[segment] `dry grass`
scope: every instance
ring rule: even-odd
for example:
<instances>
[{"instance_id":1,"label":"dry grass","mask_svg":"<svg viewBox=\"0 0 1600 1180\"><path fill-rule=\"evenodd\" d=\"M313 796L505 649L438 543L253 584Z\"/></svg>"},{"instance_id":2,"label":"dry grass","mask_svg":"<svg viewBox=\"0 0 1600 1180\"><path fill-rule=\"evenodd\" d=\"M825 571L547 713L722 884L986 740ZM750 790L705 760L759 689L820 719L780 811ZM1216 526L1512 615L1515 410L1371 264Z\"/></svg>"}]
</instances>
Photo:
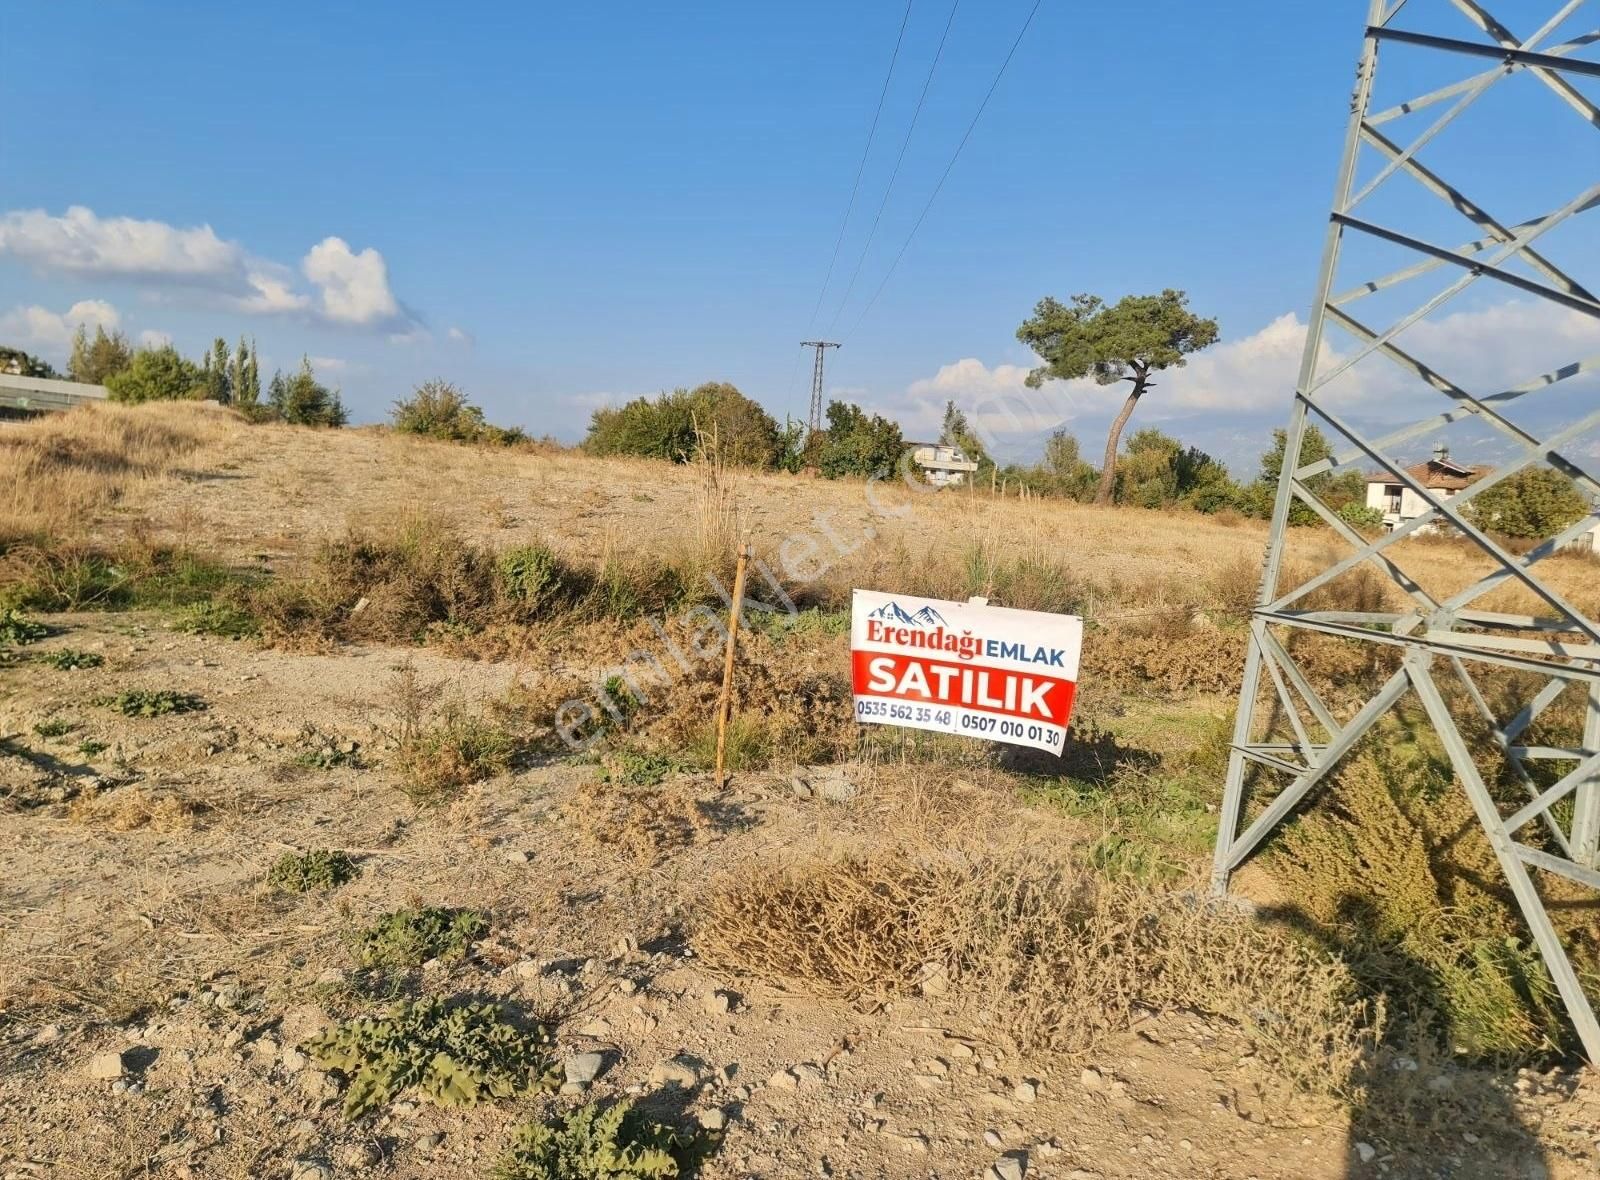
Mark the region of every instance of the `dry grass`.
<instances>
[{"instance_id":1,"label":"dry grass","mask_svg":"<svg viewBox=\"0 0 1600 1180\"><path fill-rule=\"evenodd\" d=\"M188 466L207 463L216 457L222 445L241 425L233 415L210 404L185 402L154 406L92 405L0 428L0 550L24 539L82 538L96 515L124 501L153 493L158 488L182 484Z\"/></svg>"},{"instance_id":2,"label":"dry grass","mask_svg":"<svg viewBox=\"0 0 1600 1180\"><path fill-rule=\"evenodd\" d=\"M69 816L73 821L87 826L115 832L127 832L146 828L160 832L190 831L195 827L200 813L197 806L173 793L157 793L140 786L125 786L106 791L79 795L70 805Z\"/></svg>"},{"instance_id":3,"label":"dry grass","mask_svg":"<svg viewBox=\"0 0 1600 1180\"><path fill-rule=\"evenodd\" d=\"M1190 898L1131 885L1108 884L1036 846L990 845L917 852L893 846L845 856L748 865L714 883L694 935L697 949L711 964L823 994L857 998L908 994L933 977L947 982L955 1003L985 1035L1009 1040L1016 1050L1085 1053L1132 1025L1138 1010L1187 1010L1231 1020L1253 1038L1263 1056L1307 1087L1346 1094L1359 1084L1359 1068L1375 1043L1382 1019L1359 1000L1353 978L1338 962L1281 933L1194 903Z\"/></svg>"}]
</instances>

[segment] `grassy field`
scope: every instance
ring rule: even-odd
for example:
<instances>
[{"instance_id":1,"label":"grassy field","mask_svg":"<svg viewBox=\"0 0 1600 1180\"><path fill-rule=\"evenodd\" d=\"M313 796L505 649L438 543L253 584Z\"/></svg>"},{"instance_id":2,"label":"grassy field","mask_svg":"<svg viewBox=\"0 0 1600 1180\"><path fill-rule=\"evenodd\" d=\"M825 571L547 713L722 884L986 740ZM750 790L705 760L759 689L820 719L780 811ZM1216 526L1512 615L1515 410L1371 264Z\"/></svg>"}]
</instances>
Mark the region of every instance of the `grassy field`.
<instances>
[{"instance_id":1,"label":"grassy field","mask_svg":"<svg viewBox=\"0 0 1600 1180\"><path fill-rule=\"evenodd\" d=\"M1001 1151L1020 1151L1044 1175L1345 1176L1380 1151L1390 1175L1463 1175L1584 1174L1598 1099L1467 810L1425 739L1391 730L1237 880L1254 917L1199 907L1265 530L1260 522L731 470L417 441L383 431L251 426L213 405L102 406L0 429L0 604L6 614L0 840L13 880L0 899L0 1031L19 1064L0 1079L36 1123L97 1125L92 1151L61 1132L0 1132L0 1152L55 1161L60 1175L248 1173L261 1158L352 1173L482 1176L521 1118L555 1117L532 1062L593 1049L611 1063L600 1090L632 1094L676 1127L725 1123L705 1175L814 1174L818 1156L865 1175L975 1174ZM852 722L844 629L853 586L1083 614L1087 622L1079 705L1063 758ZM443 1043L485 1100L466 1101L437 1079L350 1122L335 1099L367 1109L356 1020L391 1002L451 1001L485 996L554 1040L513 1067L463 1047L511 1037L422 1007L393 1016L390 1046L427 1064ZM757 613L736 680L730 786L709 781L720 644L699 650L744 537L755 546ZM1352 709L1386 669L1328 643L1297 651L1336 711ZM1399 560L1441 593L1475 576L1471 552L1444 538L1402 545ZM84 1090L84 1059L127 1042L157 1055L122 1078L141 1091ZM1583 970L1596 971L1595 907L1576 893L1556 898ZM1331 532L1298 529L1287 557L1291 579L1340 552ZM189 1131L196 1096L213 1083L229 1095L214 1148ZM1595 564L1577 556L1550 565L1561 590L1592 609ZM1318 601L1392 602L1376 579L1354 573ZM557 721L568 701L592 705L575 752ZM661 1087L670 1062L688 1054L693 1082Z\"/></svg>"}]
</instances>

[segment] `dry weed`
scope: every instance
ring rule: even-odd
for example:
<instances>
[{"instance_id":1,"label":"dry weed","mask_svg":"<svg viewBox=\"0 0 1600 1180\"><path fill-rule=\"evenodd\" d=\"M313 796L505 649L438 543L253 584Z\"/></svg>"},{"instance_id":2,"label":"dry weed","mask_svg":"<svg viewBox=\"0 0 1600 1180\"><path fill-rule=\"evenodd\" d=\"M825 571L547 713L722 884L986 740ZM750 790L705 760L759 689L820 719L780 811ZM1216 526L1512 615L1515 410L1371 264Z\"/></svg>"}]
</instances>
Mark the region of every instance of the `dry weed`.
<instances>
[{"instance_id":1,"label":"dry weed","mask_svg":"<svg viewBox=\"0 0 1600 1180\"><path fill-rule=\"evenodd\" d=\"M653 866L680 849L693 845L712 829L710 817L705 805L693 795L692 785L679 780L652 786L632 786L594 781L579 785L564 813L565 823L580 841L592 848L611 850L638 868Z\"/></svg>"},{"instance_id":2,"label":"dry weed","mask_svg":"<svg viewBox=\"0 0 1600 1180\"><path fill-rule=\"evenodd\" d=\"M117 832L126 832L148 828L160 832L190 831L194 828L202 809L196 804L170 793L157 794L141 786L122 786L105 791L80 794L70 805L68 815L76 823Z\"/></svg>"},{"instance_id":3,"label":"dry weed","mask_svg":"<svg viewBox=\"0 0 1600 1180\"><path fill-rule=\"evenodd\" d=\"M1354 980L1341 964L1289 936L1177 895L1094 879L1063 858L1013 845L948 849L919 855L898 847L833 858L747 865L715 881L695 929L695 945L709 963L823 994L856 998L906 994L933 977L948 981L954 1003L988 1034L1010 1041L1019 1051L1089 1052L1109 1035L1129 1028L1138 1009L1197 1011L1233 1022L1254 1039L1261 1054L1305 1087L1346 1094L1359 1085L1359 1066L1376 1042L1381 1013L1358 1000Z\"/></svg>"}]
</instances>

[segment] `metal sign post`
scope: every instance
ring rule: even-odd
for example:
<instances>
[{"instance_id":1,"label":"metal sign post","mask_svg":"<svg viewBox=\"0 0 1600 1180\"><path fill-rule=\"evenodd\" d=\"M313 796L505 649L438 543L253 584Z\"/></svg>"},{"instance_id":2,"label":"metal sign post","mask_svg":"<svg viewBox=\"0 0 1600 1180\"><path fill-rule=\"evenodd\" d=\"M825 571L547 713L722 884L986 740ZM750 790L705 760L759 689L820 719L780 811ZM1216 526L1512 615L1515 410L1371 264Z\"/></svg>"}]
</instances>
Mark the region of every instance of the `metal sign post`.
<instances>
[{"instance_id":1,"label":"metal sign post","mask_svg":"<svg viewBox=\"0 0 1600 1180\"><path fill-rule=\"evenodd\" d=\"M1600 370L1600 357L1552 356L1550 368L1511 388L1476 393L1450 376L1454 357L1432 333L1406 331L1486 280L1534 306L1600 323L1600 300L1533 244L1600 201L1600 183L1589 183L1553 209L1516 210L1525 220L1499 219L1421 159L1477 100L1507 84L1546 90L1551 120L1565 118L1562 105L1599 131L1600 112L1573 80L1600 77L1600 63L1578 56L1600 39L1593 30L1562 32L1569 19L1600 4L1567 0L1531 34L1518 37L1475 0L1371 0L1344 151L1293 405L1233 737L1214 863L1215 891L1314 790L1386 714L1407 702L1436 734L1501 865L1590 1061L1600 1064L1600 1027L1537 889L1533 869L1600 889L1600 627L1541 577L1539 563L1597 526L1600 508L1519 556L1475 524L1470 499L1510 476L1541 465L1565 475L1586 498L1600 497L1600 483L1581 466L1574 442L1600 425L1600 411L1560 427L1535 431L1505 416L1531 396ZM1352 716L1336 716L1290 651L1297 632L1398 649L1400 666ZM1399 448L1464 421L1499 436L1501 465L1452 497L1428 487L1401 463ZM1374 540L1357 531L1319 497L1312 482L1319 474L1375 468L1422 499L1426 511ZM1339 413L1329 384L1360 366L1399 374L1439 411L1372 436ZM1403 538L1433 527L1459 533L1487 560L1487 571L1451 593L1435 593L1405 571ZM1477 71L1438 89L1374 110L1380 51ZM1283 584L1291 507L1304 503L1349 550L1294 587ZM1401 589L1404 611L1309 609L1305 597L1361 565L1373 567ZM1582 697L1584 724L1564 745L1528 745L1522 737L1563 693ZM1377 277L1341 287L1341 256L1356 243L1403 257L1401 266ZM1443 288L1378 329L1358 318L1363 299L1381 305L1428 278L1448 280ZM1404 211L1420 206L1463 224L1472 240L1437 242ZM1446 154L1487 189L1503 190L1504 165L1488 152L1466 157ZM1510 585L1540 603L1536 614L1512 614L1475 607L1487 594ZM1507 767L1529 798L1509 805L1496 798L1480 765ZM1310 462L1302 451L1311 424L1332 441L1334 455ZM1443 34L1396 23L1449 15L1460 28ZM1342 353L1325 346L1330 323L1354 344ZM1490 705L1520 692L1514 716L1497 716ZM1533 772L1540 761L1566 768L1553 782ZM1389 138L1393 124L1419 128L1409 142ZM1596 181L1599 156L1590 146L1587 180ZM1456 712L1472 716L1465 732Z\"/></svg>"}]
</instances>

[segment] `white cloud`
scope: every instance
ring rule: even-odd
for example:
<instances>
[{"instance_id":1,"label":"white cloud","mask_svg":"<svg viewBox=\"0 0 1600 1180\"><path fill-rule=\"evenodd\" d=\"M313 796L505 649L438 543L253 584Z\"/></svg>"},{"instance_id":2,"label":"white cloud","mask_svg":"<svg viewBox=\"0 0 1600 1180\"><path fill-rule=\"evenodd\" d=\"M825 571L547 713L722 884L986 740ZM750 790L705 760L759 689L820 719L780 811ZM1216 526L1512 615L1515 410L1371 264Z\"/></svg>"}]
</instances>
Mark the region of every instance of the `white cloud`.
<instances>
[{"instance_id":1,"label":"white cloud","mask_svg":"<svg viewBox=\"0 0 1600 1180\"><path fill-rule=\"evenodd\" d=\"M40 210L13 211L0 216L0 252L11 254L41 270L103 276L170 276L188 279L227 279L242 266L243 250L236 244L219 239L208 224L183 230L159 221L99 217L85 206L72 206L59 218Z\"/></svg>"},{"instance_id":2,"label":"white cloud","mask_svg":"<svg viewBox=\"0 0 1600 1180\"><path fill-rule=\"evenodd\" d=\"M331 321L361 325L394 322L400 315L400 308L389 286L386 262L378 251L370 247L356 254L342 238L328 237L312 249L303 260L302 268L308 279L321 289L321 310Z\"/></svg>"},{"instance_id":3,"label":"white cloud","mask_svg":"<svg viewBox=\"0 0 1600 1180\"><path fill-rule=\"evenodd\" d=\"M476 337L470 332L458 326L452 326L448 329L447 336L450 341L461 344L469 348L475 347Z\"/></svg>"},{"instance_id":4,"label":"white cloud","mask_svg":"<svg viewBox=\"0 0 1600 1180\"><path fill-rule=\"evenodd\" d=\"M121 315L114 306L103 300L84 300L73 304L66 312L58 313L37 305L16 308L0 316L0 334L29 348L57 353L65 352L77 327L81 324L88 328L103 327L109 331L114 330L120 325Z\"/></svg>"},{"instance_id":5,"label":"white cloud","mask_svg":"<svg viewBox=\"0 0 1600 1180\"><path fill-rule=\"evenodd\" d=\"M218 293L236 310L250 314L303 316L338 326L372 328L407 335L425 331L401 305L390 287L386 260L375 247L354 251L343 238L329 236L316 245L301 260L300 271L313 290L299 289L293 269L249 253L241 244L220 238L209 225L181 228L160 221L102 217L84 206L72 206L60 217L38 209L0 213L0 255L9 255L41 272L96 276L133 281L147 297L176 287Z\"/></svg>"},{"instance_id":6,"label":"white cloud","mask_svg":"<svg viewBox=\"0 0 1600 1180\"><path fill-rule=\"evenodd\" d=\"M167 332L155 329L145 329L139 333L139 342L143 347L155 349L167 346L172 343L172 336Z\"/></svg>"},{"instance_id":7,"label":"white cloud","mask_svg":"<svg viewBox=\"0 0 1600 1180\"><path fill-rule=\"evenodd\" d=\"M309 356L308 359L315 370L333 373L346 371L350 367L348 362L341 358L325 356Z\"/></svg>"}]
</instances>

